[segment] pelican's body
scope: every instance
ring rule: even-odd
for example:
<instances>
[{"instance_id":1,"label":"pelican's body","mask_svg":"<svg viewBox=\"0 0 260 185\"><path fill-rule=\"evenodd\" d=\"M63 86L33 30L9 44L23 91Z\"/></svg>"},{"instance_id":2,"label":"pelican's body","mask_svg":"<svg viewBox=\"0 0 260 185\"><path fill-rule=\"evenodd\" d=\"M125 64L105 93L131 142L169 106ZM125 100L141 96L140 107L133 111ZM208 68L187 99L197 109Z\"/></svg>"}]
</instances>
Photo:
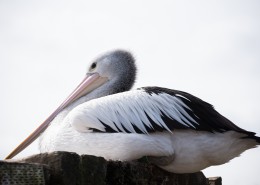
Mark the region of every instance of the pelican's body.
<instances>
[{"instance_id":1,"label":"pelican's body","mask_svg":"<svg viewBox=\"0 0 260 185\"><path fill-rule=\"evenodd\" d=\"M170 102L172 97L168 93L157 95L155 94L151 95L143 89L139 89L94 99L89 101L81 100L77 103L70 106L60 113L48 128L43 134L40 140L40 152L67 151L72 151L81 154L85 154L101 156L108 160L131 161L145 156L162 157L170 157L171 161L166 164L156 164L168 171L176 173L189 173L196 172L209 166L222 164L227 162L240 154L247 149L256 146L257 142L252 139L240 139L247 135L244 133L239 133L231 130L223 133L218 132L200 131L195 131L190 120L190 125L180 125L181 129L169 129L167 125L161 127L160 131L154 131L147 134L149 130L155 127L153 124L149 127L144 127L145 115L141 112L131 113L131 109L138 110L147 110L147 117L158 117L160 110L164 113L174 105L174 102ZM132 122L136 123L135 127L124 128ZM155 109L160 106L161 110ZM154 96L149 100L149 96ZM158 120L161 118L154 118L153 119ZM147 120L147 124L152 122ZM179 94L180 101L182 96ZM192 117L186 119L192 120ZM153 103L153 108L150 103ZM195 120L193 124L196 125ZM174 96L173 99L178 96ZM193 128L187 129L189 127Z\"/></svg>"},{"instance_id":2,"label":"pelican's body","mask_svg":"<svg viewBox=\"0 0 260 185\"><path fill-rule=\"evenodd\" d=\"M6 158L11 158L21 151L38 137L42 133L40 140L40 152L66 151L92 155L101 156L108 160L130 161L146 156L155 164L168 171L178 173L190 173L199 171L209 166L223 164L236 157L246 150L255 147L260 144L260 138L253 133L240 128L221 115L209 104L190 94L180 91L157 87L145 87L129 91L135 81L136 67L132 55L125 51L118 50L102 56L92 63L86 77L82 82L51 116Z\"/></svg>"}]
</instances>

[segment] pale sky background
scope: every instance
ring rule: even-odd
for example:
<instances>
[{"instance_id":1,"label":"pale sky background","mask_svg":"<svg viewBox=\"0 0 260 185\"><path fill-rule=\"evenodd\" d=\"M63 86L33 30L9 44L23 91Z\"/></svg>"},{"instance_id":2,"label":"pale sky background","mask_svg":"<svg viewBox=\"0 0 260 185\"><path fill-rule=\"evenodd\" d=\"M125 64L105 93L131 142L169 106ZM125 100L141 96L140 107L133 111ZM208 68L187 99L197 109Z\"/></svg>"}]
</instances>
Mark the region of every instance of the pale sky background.
<instances>
[{"instance_id":1,"label":"pale sky background","mask_svg":"<svg viewBox=\"0 0 260 185\"><path fill-rule=\"evenodd\" d=\"M24 139L49 115L78 84L84 76L88 65L93 59L104 52L119 48L130 50L136 58L139 69L136 87L153 85L186 91L195 95L214 105L217 110L239 126L260 134L260 16L260 0L220 0L216 1L202 0L195 1L189 0L154 1L150 0L103 0L87 1L75 0L71 1L53 0L38 1L28 0L21 1L9 0L0 0L0 82L1 86L0 97L0 159L2 159ZM240 157L233 160L229 163L218 167L211 167L203 171L206 176L222 176L224 185L259 185L260 161L260 147L246 152ZM17 157L21 157L37 153L37 142L35 142Z\"/></svg>"}]
</instances>

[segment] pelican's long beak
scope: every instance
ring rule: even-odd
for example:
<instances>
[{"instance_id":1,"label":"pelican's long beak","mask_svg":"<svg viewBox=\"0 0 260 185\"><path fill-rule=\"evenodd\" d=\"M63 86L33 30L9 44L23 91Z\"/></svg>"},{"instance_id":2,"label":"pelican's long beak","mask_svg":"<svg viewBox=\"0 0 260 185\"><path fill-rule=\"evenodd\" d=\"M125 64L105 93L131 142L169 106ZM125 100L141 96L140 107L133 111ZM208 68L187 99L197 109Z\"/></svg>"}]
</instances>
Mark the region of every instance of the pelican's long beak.
<instances>
[{"instance_id":1,"label":"pelican's long beak","mask_svg":"<svg viewBox=\"0 0 260 185\"><path fill-rule=\"evenodd\" d=\"M83 80L77 87L68 97L48 118L32 133L18 146L6 157L6 159L10 159L17 155L18 154L34 141L34 140L38 138L41 133L47 128L52 120L66 107L76 100L102 85L103 84L109 79L105 77L101 77L98 73L91 73L93 74L88 74Z\"/></svg>"}]
</instances>

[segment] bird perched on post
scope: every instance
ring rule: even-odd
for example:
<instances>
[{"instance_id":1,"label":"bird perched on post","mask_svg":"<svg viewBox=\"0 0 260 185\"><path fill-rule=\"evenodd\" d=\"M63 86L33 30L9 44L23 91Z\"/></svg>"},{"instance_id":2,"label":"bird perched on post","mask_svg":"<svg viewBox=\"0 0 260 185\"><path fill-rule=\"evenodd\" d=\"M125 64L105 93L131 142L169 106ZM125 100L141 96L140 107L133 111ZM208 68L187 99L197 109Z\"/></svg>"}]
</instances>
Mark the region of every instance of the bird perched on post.
<instances>
[{"instance_id":1,"label":"bird perched on post","mask_svg":"<svg viewBox=\"0 0 260 185\"><path fill-rule=\"evenodd\" d=\"M158 87L144 87L134 90L130 90L136 79L136 67L134 58L128 51L116 50L105 54L95 60L90 66L85 78L66 100L23 142L6 158L11 158L21 151L37 138L41 133L40 142L40 152L66 151L92 155L101 156L108 160L131 161L148 155L152 162L165 170L176 173L190 173L199 171L210 166L223 164L236 157L246 150L255 147L260 144L260 138L253 133L242 129L220 114L208 103L186 92Z\"/></svg>"}]
</instances>

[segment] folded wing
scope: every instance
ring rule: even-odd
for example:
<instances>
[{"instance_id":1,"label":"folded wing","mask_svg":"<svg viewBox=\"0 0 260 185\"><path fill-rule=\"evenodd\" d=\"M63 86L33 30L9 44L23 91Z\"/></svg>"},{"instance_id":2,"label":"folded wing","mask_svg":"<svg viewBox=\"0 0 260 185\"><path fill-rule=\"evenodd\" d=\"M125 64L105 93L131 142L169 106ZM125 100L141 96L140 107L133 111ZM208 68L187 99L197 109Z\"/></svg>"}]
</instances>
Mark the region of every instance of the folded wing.
<instances>
[{"instance_id":1,"label":"folded wing","mask_svg":"<svg viewBox=\"0 0 260 185\"><path fill-rule=\"evenodd\" d=\"M76 107L67 117L73 127L80 132L114 132L137 133L147 134L151 132L160 131L167 131L171 132L175 129L189 129L212 132L223 132L232 130L248 134L249 135L255 135L253 133L243 130L224 117L215 110L213 106L190 94L180 91L157 87L144 87L136 90L115 94L92 100Z\"/></svg>"}]
</instances>

